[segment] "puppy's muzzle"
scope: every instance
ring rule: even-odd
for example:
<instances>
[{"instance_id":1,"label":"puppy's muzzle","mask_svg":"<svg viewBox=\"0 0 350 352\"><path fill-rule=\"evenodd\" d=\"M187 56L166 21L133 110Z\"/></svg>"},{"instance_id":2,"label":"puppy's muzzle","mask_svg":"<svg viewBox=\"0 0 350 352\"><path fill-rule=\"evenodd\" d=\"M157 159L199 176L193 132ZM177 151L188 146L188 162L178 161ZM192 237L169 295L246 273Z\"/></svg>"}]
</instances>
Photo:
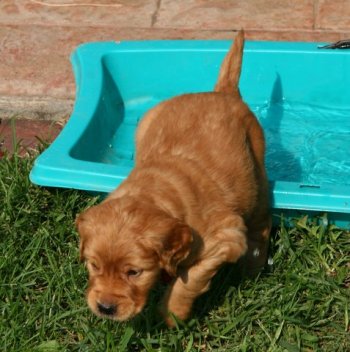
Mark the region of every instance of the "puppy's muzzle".
<instances>
[{"instance_id":1,"label":"puppy's muzzle","mask_svg":"<svg viewBox=\"0 0 350 352\"><path fill-rule=\"evenodd\" d=\"M115 315L117 311L117 306L114 304L107 303L103 302L97 302L97 308L100 313L104 315L111 316Z\"/></svg>"}]
</instances>

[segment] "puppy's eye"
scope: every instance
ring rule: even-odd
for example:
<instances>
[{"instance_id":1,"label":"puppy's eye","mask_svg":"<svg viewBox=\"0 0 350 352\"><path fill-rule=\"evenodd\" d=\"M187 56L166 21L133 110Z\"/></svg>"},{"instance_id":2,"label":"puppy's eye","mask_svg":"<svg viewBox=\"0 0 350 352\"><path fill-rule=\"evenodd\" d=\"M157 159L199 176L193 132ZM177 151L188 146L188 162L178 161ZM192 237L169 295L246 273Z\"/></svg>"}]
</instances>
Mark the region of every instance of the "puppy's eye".
<instances>
[{"instance_id":1,"label":"puppy's eye","mask_svg":"<svg viewBox=\"0 0 350 352\"><path fill-rule=\"evenodd\" d=\"M133 278L140 276L142 273L142 269L129 269L126 274L127 274L128 277Z\"/></svg>"},{"instance_id":2,"label":"puppy's eye","mask_svg":"<svg viewBox=\"0 0 350 352\"><path fill-rule=\"evenodd\" d=\"M93 271L99 271L100 269L100 268L97 263L93 261L89 261L88 264Z\"/></svg>"},{"instance_id":3,"label":"puppy's eye","mask_svg":"<svg viewBox=\"0 0 350 352\"><path fill-rule=\"evenodd\" d=\"M97 264L93 262L92 264L91 262L91 267L95 270L99 270L99 268Z\"/></svg>"}]
</instances>

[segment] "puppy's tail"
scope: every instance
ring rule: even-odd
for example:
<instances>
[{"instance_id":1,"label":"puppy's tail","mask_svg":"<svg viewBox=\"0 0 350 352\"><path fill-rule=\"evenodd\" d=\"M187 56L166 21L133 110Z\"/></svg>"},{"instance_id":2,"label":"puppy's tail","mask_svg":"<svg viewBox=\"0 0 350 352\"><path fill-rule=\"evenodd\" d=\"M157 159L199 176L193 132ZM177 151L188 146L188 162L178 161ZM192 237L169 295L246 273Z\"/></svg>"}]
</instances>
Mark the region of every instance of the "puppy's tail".
<instances>
[{"instance_id":1,"label":"puppy's tail","mask_svg":"<svg viewBox=\"0 0 350 352\"><path fill-rule=\"evenodd\" d=\"M241 71L243 51L244 45L244 31L240 30L235 38L234 42L225 58L222 64L217 82L214 91L223 93L232 94L236 94L240 95L238 85Z\"/></svg>"}]
</instances>

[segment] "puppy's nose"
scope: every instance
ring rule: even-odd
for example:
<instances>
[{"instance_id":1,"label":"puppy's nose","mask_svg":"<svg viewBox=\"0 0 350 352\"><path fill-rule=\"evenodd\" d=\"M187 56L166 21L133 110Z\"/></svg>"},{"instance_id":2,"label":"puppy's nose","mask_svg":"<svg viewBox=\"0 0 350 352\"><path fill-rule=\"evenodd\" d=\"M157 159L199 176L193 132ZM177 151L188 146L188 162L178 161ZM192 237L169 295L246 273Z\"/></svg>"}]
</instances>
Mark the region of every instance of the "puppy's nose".
<instances>
[{"instance_id":1,"label":"puppy's nose","mask_svg":"<svg viewBox=\"0 0 350 352\"><path fill-rule=\"evenodd\" d=\"M97 307L100 313L106 315L113 315L115 314L117 310L117 306L114 304L99 302L97 302Z\"/></svg>"}]
</instances>

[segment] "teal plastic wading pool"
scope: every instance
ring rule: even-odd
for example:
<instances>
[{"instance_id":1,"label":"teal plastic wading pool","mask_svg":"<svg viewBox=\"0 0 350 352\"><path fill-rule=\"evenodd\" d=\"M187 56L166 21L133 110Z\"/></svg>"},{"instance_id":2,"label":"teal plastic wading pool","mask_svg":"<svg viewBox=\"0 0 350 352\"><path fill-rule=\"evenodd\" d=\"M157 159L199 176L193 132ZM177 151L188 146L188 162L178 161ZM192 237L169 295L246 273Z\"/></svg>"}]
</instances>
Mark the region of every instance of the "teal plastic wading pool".
<instances>
[{"instance_id":1,"label":"teal plastic wading pool","mask_svg":"<svg viewBox=\"0 0 350 352\"><path fill-rule=\"evenodd\" d=\"M350 50L318 50L319 43L247 42L245 46L243 67L240 84L242 96L255 113L264 129L267 142L266 160L271 189L272 204L275 213L291 213L297 212L317 214L326 212L331 221L344 228L350 228ZM134 147L134 135L138 123L146 111L161 101L182 93L212 91L222 61L232 41L176 41L160 41L110 42L90 43L79 46L72 56L72 61L77 87L76 103L70 120L52 145L37 158L29 178L37 185L72 188L90 191L109 192L119 185L133 167Z\"/></svg>"}]
</instances>

